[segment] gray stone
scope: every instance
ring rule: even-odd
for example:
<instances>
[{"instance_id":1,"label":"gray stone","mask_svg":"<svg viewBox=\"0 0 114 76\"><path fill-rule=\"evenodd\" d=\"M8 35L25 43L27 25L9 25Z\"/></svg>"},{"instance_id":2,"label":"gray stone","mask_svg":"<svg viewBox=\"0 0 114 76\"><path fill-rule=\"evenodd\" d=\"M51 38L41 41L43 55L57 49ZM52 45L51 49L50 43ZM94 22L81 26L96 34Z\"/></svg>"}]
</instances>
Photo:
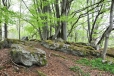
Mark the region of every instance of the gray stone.
<instances>
[{"instance_id":1,"label":"gray stone","mask_svg":"<svg viewBox=\"0 0 114 76\"><path fill-rule=\"evenodd\" d=\"M13 44L11 47L12 49L10 53L11 53L11 57L14 62L17 63L22 64L26 66L31 66L35 64L35 65L39 65L40 66L46 65L47 61L46 59L46 55L45 51L41 50L42 49L35 48L29 49L32 47L28 47L23 45L15 44Z\"/></svg>"},{"instance_id":2,"label":"gray stone","mask_svg":"<svg viewBox=\"0 0 114 76\"><path fill-rule=\"evenodd\" d=\"M55 42L63 42L65 41L61 38L57 38L56 40L55 38Z\"/></svg>"},{"instance_id":3,"label":"gray stone","mask_svg":"<svg viewBox=\"0 0 114 76\"><path fill-rule=\"evenodd\" d=\"M70 52L72 53L71 54L78 56L85 56L85 54L84 53L79 51L74 50Z\"/></svg>"},{"instance_id":4,"label":"gray stone","mask_svg":"<svg viewBox=\"0 0 114 76\"><path fill-rule=\"evenodd\" d=\"M48 45L46 42L42 41L41 44L42 45L47 48L50 49L49 43Z\"/></svg>"},{"instance_id":5,"label":"gray stone","mask_svg":"<svg viewBox=\"0 0 114 76\"><path fill-rule=\"evenodd\" d=\"M100 55L100 53L95 51L94 48L93 48L85 43L79 43L75 44L71 43L73 44L67 44L63 42L65 41L62 42L61 38L60 40L54 41L53 40L51 44L45 41L44 40L41 44L45 47L53 50L59 51L70 54L77 56L82 56L80 57L86 56L90 56L88 55L99 57ZM50 40L50 42L51 42L51 41ZM76 47L75 48L75 46L76 46Z\"/></svg>"},{"instance_id":6,"label":"gray stone","mask_svg":"<svg viewBox=\"0 0 114 76\"><path fill-rule=\"evenodd\" d=\"M28 41L29 40L28 36L24 36L24 38L23 36L21 40L24 41Z\"/></svg>"}]
</instances>

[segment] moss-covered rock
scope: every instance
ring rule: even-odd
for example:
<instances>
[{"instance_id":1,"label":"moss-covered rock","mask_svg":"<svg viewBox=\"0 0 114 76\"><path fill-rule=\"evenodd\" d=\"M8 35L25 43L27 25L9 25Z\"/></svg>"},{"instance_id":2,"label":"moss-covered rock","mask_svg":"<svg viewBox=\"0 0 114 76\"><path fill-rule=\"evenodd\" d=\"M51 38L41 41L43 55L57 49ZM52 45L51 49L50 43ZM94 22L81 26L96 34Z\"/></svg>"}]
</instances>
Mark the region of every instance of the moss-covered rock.
<instances>
[{"instance_id":1,"label":"moss-covered rock","mask_svg":"<svg viewBox=\"0 0 114 76\"><path fill-rule=\"evenodd\" d=\"M47 64L46 55L45 51L42 50L34 47L31 47L20 44L13 44L11 47L11 52L10 52L12 60L16 63L20 63L26 66L31 66L35 64L36 65L43 66Z\"/></svg>"},{"instance_id":2,"label":"moss-covered rock","mask_svg":"<svg viewBox=\"0 0 114 76\"><path fill-rule=\"evenodd\" d=\"M107 50L107 55L113 57L114 57L114 47L110 48Z\"/></svg>"},{"instance_id":3,"label":"moss-covered rock","mask_svg":"<svg viewBox=\"0 0 114 76\"><path fill-rule=\"evenodd\" d=\"M24 44L24 42L19 40L20 39L6 39L8 38L4 39L3 41L0 41L0 49L5 48L10 48L12 44Z\"/></svg>"},{"instance_id":4,"label":"moss-covered rock","mask_svg":"<svg viewBox=\"0 0 114 76\"><path fill-rule=\"evenodd\" d=\"M63 42L59 41L61 42L56 42L53 40L54 41L50 40L47 40L43 42L44 47L45 46L48 46L48 48L55 50L61 51L67 53L68 53L79 56L85 56L94 55L98 55L96 56L100 55L100 53L99 55L97 51L96 53L96 51L93 47L89 46L85 43L73 43L67 42Z\"/></svg>"}]
</instances>

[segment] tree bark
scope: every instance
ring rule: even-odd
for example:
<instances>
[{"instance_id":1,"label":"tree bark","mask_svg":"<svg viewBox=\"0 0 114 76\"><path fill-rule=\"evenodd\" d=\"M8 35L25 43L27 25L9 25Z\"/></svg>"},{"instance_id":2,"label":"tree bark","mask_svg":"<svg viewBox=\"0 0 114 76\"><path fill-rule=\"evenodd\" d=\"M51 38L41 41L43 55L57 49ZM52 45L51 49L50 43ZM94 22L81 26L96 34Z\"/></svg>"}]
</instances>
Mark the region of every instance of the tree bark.
<instances>
[{"instance_id":1,"label":"tree bark","mask_svg":"<svg viewBox=\"0 0 114 76\"><path fill-rule=\"evenodd\" d=\"M19 34L19 41L21 37L21 35L20 30L21 32L21 0L20 1L20 12L19 23L19 27L18 25L19 30L18 28Z\"/></svg>"},{"instance_id":2,"label":"tree bark","mask_svg":"<svg viewBox=\"0 0 114 76\"><path fill-rule=\"evenodd\" d=\"M42 19L44 20L43 25L44 25L42 29L43 29L43 37L42 35L43 39L43 40L47 40L49 36L49 30L47 20L48 20L47 16L43 16ZM43 3L44 5L46 1L49 1L47 0L43 0L42 3L43 7L42 5L43 9L42 7L42 13L44 13L44 14L50 11L50 5L48 5L44 6Z\"/></svg>"},{"instance_id":3,"label":"tree bark","mask_svg":"<svg viewBox=\"0 0 114 76\"><path fill-rule=\"evenodd\" d=\"M109 36L106 36L105 38L104 49L102 53L102 57L104 61L105 60L107 51L108 42Z\"/></svg>"},{"instance_id":4,"label":"tree bark","mask_svg":"<svg viewBox=\"0 0 114 76\"><path fill-rule=\"evenodd\" d=\"M8 21L9 20L5 19L4 28L4 33L5 37L3 38L7 38L8 33L7 35L8 32L7 29L7 25ZM4 6L5 8L6 6L7 11L9 9L10 5L10 0L2 0L2 2Z\"/></svg>"},{"instance_id":5,"label":"tree bark","mask_svg":"<svg viewBox=\"0 0 114 76\"><path fill-rule=\"evenodd\" d=\"M0 25L0 42L2 39L2 33L1 22Z\"/></svg>"},{"instance_id":6,"label":"tree bark","mask_svg":"<svg viewBox=\"0 0 114 76\"><path fill-rule=\"evenodd\" d=\"M61 37L61 32L60 31L61 27L60 29L61 25L61 22L59 21L57 21L57 25L55 29L55 35L51 38L55 39L56 37L59 38ZM59 4L58 0L56 0L56 3L54 4L56 13L56 18L59 19L60 17L60 13Z\"/></svg>"},{"instance_id":7,"label":"tree bark","mask_svg":"<svg viewBox=\"0 0 114 76\"><path fill-rule=\"evenodd\" d=\"M61 7L61 16L66 16L67 17L69 12L71 3L73 0L68 0L70 1L66 0L62 0ZM62 29L61 27L62 39L67 40L67 19L62 21L61 20Z\"/></svg>"},{"instance_id":8,"label":"tree bark","mask_svg":"<svg viewBox=\"0 0 114 76\"><path fill-rule=\"evenodd\" d=\"M2 21L0 19L0 42L2 39L2 27L1 23ZM1 0L0 1L0 7L1 5ZM1 14L1 10L0 12Z\"/></svg>"},{"instance_id":9,"label":"tree bark","mask_svg":"<svg viewBox=\"0 0 114 76\"><path fill-rule=\"evenodd\" d=\"M4 23L4 34L6 39L7 37L7 33L8 33L7 29L7 25L8 24Z\"/></svg>"},{"instance_id":10,"label":"tree bark","mask_svg":"<svg viewBox=\"0 0 114 76\"><path fill-rule=\"evenodd\" d=\"M104 61L105 60L107 51L108 43L109 36L111 31L112 31L113 23L113 19L114 7L114 0L111 1L110 16L110 24L109 28L106 32L105 39L104 49L102 53L102 57Z\"/></svg>"},{"instance_id":11,"label":"tree bark","mask_svg":"<svg viewBox=\"0 0 114 76\"><path fill-rule=\"evenodd\" d=\"M89 12L87 12L87 20L88 28L87 35L88 33L88 41L90 44L90 32L91 34L90 29L90 21ZM87 0L87 7L89 3L89 0ZM87 11L88 11L89 8L87 8Z\"/></svg>"}]
</instances>

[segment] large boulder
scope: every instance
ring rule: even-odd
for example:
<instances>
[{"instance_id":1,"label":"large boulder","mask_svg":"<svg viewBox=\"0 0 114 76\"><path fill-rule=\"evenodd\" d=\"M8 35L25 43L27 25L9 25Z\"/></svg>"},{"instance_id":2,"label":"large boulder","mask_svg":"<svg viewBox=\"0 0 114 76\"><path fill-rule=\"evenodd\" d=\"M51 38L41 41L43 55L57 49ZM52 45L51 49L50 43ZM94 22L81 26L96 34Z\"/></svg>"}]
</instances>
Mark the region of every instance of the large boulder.
<instances>
[{"instance_id":1,"label":"large boulder","mask_svg":"<svg viewBox=\"0 0 114 76\"><path fill-rule=\"evenodd\" d=\"M73 43L61 41L49 40L45 40L47 41L42 41L41 44L45 47L50 49L59 51L70 54L77 56L92 56L90 55L94 56L98 56L96 57L100 56L100 53L96 51L93 47L89 46L85 43Z\"/></svg>"},{"instance_id":2,"label":"large boulder","mask_svg":"<svg viewBox=\"0 0 114 76\"><path fill-rule=\"evenodd\" d=\"M42 50L37 48L23 45L16 44L12 44L11 48L12 48L10 53L11 55L12 60L16 63L25 65L26 66L32 66L33 64L37 65L42 66L46 65L47 61L46 59L46 55L45 51Z\"/></svg>"}]
</instances>

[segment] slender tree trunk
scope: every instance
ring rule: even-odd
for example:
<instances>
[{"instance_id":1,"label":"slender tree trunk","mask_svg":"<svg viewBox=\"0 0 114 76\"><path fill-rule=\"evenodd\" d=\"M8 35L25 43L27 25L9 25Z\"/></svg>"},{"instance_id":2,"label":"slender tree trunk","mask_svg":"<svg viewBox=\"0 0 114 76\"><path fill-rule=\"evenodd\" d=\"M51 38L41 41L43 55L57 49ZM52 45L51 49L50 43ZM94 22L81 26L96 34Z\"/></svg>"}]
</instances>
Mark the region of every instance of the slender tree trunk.
<instances>
[{"instance_id":1,"label":"slender tree trunk","mask_svg":"<svg viewBox=\"0 0 114 76\"><path fill-rule=\"evenodd\" d=\"M110 24L109 28L106 32L105 39L104 49L102 53L102 57L104 61L105 60L107 51L108 43L109 36L111 31L112 31L113 23L113 19L114 7L114 0L112 0L111 3L110 16Z\"/></svg>"},{"instance_id":2,"label":"slender tree trunk","mask_svg":"<svg viewBox=\"0 0 114 76\"><path fill-rule=\"evenodd\" d=\"M2 33L1 22L0 25L0 42L2 39Z\"/></svg>"},{"instance_id":3,"label":"slender tree trunk","mask_svg":"<svg viewBox=\"0 0 114 76\"><path fill-rule=\"evenodd\" d=\"M4 34L6 39L7 37L7 33L8 33L7 29L7 25L8 24L4 23Z\"/></svg>"},{"instance_id":4,"label":"slender tree trunk","mask_svg":"<svg viewBox=\"0 0 114 76\"><path fill-rule=\"evenodd\" d=\"M61 7L61 16L66 16L67 18L70 8L70 7L72 0L62 0ZM65 40L67 40L67 19L62 21L61 20L62 29L61 27L62 38Z\"/></svg>"},{"instance_id":5,"label":"slender tree trunk","mask_svg":"<svg viewBox=\"0 0 114 76\"><path fill-rule=\"evenodd\" d=\"M60 31L61 27L61 22L59 21L57 21L57 27L55 29L55 36L54 34L53 39L57 38L55 37L60 38L61 36L61 29ZM56 18L58 18L59 20L60 16L60 13L59 4L58 0L56 0L56 3L54 4L56 13ZM60 27L60 28L59 29L59 27Z\"/></svg>"},{"instance_id":6,"label":"slender tree trunk","mask_svg":"<svg viewBox=\"0 0 114 76\"><path fill-rule=\"evenodd\" d=\"M4 6L5 8L6 6L7 11L9 9L10 5L10 0L2 0L2 2ZM7 19L5 19L4 28L4 33L5 37L3 38L7 38L7 32L8 34L7 27L7 23L8 23Z\"/></svg>"},{"instance_id":7,"label":"slender tree trunk","mask_svg":"<svg viewBox=\"0 0 114 76\"><path fill-rule=\"evenodd\" d=\"M67 26L66 22L62 22L62 30L61 37L65 40L67 40Z\"/></svg>"},{"instance_id":8,"label":"slender tree trunk","mask_svg":"<svg viewBox=\"0 0 114 76\"><path fill-rule=\"evenodd\" d=\"M87 18L88 30L87 32L88 36L88 41L90 44L90 22L89 11L87 14ZM89 4L89 0L87 0L87 7ZM87 8L87 12L88 10L90 8Z\"/></svg>"},{"instance_id":9,"label":"slender tree trunk","mask_svg":"<svg viewBox=\"0 0 114 76\"><path fill-rule=\"evenodd\" d=\"M59 33L61 28L61 25L60 25L57 30L55 34L52 38L53 39L55 39Z\"/></svg>"},{"instance_id":10,"label":"slender tree trunk","mask_svg":"<svg viewBox=\"0 0 114 76\"><path fill-rule=\"evenodd\" d=\"M0 21L0 42L2 39L2 26ZM1 0L0 1L0 7L1 5ZM1 14L1 10L0 12Z\"/></svg>"},{"instance_id":11,"label":"slender tree trunk","mask_svg":"<svg viewBox=\"0 0 114 76\"><path fill-rule=\"evenodd\" d=\"M47 40L49 36L49 34L48 25L47 25L42 28L43 30L43 37L42 35L43 39L43 40Z\"/></svg>"},{"instance_id":12,"label":"slender tree trunk","mask_svg":"<svg viewBox=\"0 0 114 76\"><path fill-rule=\"evenodd\" d=\"M104 61L105 60L107 51L108 42L109 36L106 36L105 38L104 49L102 53L102 57Z\"/></svg>"},{"instance_id":13,"label":"slender tree trunk","mask_svg":"<svg viewBox=\"0 0 114 76\"><path fill-rule=\"evenodd\" d=\"M40 37L40 39L43 40L41 29L40 26L38 30Z\"/></svg>"},{"instance_id":14,"label":"slender tree trunk","mask_svg":"<svg viewBox=\"0 0 114 76\"><path fill-rule=\"evenodd\" d=\"M18 31L19 29L19 41L21 37L21 32L20 34L21 28L21 0L20 1L20 15L19 20L19 24L18 29L19 27Z\"/></svg>"},{"instance_id":15,"label":"slender tree trunk","mask_svg":"<svg viewBox=\"0 0 114 76\"><path fill-rule=\"evenodd\" d=\"M43 40L47 40L49 36L49 32L48 23L46 22L43 22L44 25L42 29L43 29L43 37L42 35L43 39ZM50 12L50 5L45 5L47 6L42 6L43 8L42 9L42 13L45 13L43 14L48 13ZM43 16L42 19L45 21L49 20L48 19L47 16ZM48 2L48 0L44 0L42 2L42 4L45 4L46 1Z\"/></svg>"}]
</instances>

